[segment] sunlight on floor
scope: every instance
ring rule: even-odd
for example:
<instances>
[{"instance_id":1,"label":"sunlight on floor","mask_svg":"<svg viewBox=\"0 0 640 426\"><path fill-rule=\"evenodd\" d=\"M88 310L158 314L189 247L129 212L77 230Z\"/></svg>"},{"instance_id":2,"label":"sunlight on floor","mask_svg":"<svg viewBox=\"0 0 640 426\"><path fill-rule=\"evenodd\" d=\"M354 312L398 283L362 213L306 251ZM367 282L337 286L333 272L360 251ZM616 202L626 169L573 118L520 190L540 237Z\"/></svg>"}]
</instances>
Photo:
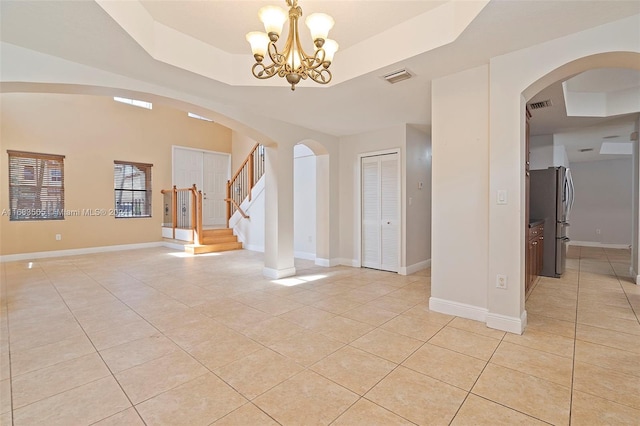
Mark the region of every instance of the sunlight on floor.
<instances>
[{"instance_id":1,"label":"sunlight on floor","mask_svg":"<svg viewBox=\"0 0 640 426\"><path fill-rule=\"evenodd\" d=\"M285 286L290 287L326 278L326 275L308 275L306 276L297 276L294 278L287 278L270 281L273 283Z\"/></svg>"}]
</instances>

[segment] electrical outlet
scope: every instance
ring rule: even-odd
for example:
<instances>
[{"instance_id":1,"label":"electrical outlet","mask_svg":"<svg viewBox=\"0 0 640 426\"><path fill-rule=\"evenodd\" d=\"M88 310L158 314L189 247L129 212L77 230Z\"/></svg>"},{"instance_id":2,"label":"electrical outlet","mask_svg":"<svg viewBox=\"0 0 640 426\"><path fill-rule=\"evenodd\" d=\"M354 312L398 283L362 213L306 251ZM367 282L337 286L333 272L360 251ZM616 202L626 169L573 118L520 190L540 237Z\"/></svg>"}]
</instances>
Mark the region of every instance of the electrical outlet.
<instances>
[{"instance_id":1,"label":"electrical outlet","mask_svg":"<svg viewBox=\"0 0 640 426\"><path fill-rule=\"evenodd\" d=\"M601 233L601 229L596 229L596 231L595 231L597 235L600 235Z\"/></svg>"},{"instance_id":2,"label":"electrical outlet","mask_svg":"<svg viewBox=\"0 0 640 426\"><path fill-rule=\"evenodd\" d=\"M496 284L496 288L505 289L507 289L507 276L502 274L497 274Z\"/></svg>"},{"instance_id":3,"label":"electrical outlet","mask_svg":"<svg viewBox=\"0 0 640 426\"><path fill-rule=\"evenodd\" d=\"M61 234L56 234L55 237L56 240L59 241L62 239Z\"/></svg>"}]
</instances>

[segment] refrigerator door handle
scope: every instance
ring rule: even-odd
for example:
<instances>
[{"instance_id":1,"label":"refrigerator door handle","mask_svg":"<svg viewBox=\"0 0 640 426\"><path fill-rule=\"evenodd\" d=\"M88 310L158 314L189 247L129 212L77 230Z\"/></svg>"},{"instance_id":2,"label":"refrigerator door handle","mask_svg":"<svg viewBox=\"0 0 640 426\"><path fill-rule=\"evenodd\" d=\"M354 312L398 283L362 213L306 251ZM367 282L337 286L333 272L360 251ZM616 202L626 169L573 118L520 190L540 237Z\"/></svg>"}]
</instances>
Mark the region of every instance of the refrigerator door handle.
<instances>
[{"instance_id":1,"label":"refrigerator door handle","mask_svg":"<svg viewBox=\"0 0 640 426\"><path fill-rule=\"evenodd\" d=\"M568 207L569 213L573 207L575 199L575 190L573 181L570 169L567 169L567 179L569 186L569 194Z\"/></svg>"}]
</instances>

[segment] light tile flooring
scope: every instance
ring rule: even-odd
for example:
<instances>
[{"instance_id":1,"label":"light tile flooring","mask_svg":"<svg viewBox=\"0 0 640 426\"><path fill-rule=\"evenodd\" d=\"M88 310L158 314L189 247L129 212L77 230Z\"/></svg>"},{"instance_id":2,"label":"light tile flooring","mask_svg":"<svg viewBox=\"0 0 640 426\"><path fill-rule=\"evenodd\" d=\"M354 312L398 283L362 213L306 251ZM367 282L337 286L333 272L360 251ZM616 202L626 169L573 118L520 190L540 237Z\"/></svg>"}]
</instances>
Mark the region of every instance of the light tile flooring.
<instances>
[{"instance_id":1,"label":"light tile flooring","mask_svg":"<svg viewBox=\"0 0 640 426\"><path fill-rule=\"evenodd\" d=\"M20 425L284 425L509 424L638 424L640 417L640 288L627 279L629 251L571 248L568 273L561 279L541 279L526 302L530 325L522 336L491 330L482 324L429 311L430 279L428 270L411 276L348 267L320 268L307 261L297 262L298 277L272 282L261 277L262 255L247 251L189 257L162 248L2 264L0 423Z\"/></svg>"}]
</instances>

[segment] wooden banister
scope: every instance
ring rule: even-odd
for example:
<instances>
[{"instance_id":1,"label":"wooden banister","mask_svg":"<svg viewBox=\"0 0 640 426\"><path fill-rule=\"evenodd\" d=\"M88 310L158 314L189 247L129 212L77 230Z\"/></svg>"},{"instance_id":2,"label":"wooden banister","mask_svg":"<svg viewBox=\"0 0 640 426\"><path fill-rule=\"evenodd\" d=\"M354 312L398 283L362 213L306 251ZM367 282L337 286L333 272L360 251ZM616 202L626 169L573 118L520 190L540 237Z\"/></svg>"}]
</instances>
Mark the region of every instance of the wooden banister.
<instances>
[{"instance_id":1,"label":"wooden banister","mask_svg":"<svg viewBox=\"0 0 640 426\"><path fill-rule=\"evenodd\" d=\"M225 201L232 203L236 208L243 218L248 219L250 218L241 208L234 199L226 199Z\"/></svg>"},{"instance_id":2,"label":"wooden banister","mask_svg":"<svg viewBox=\"0 0 640 426\"><path fill-rule=\"evenodd\" d=\"M251 201L253 187L264 173L264 163L263 146L257 143L253 147L236 172L233 176L227 183L226 199L227 205L227 226L229 226L229 220L236 210L240 212L243 218L250 218L240 209L240 204L247 198Z\"/></svg>"},{"instance_id":3,"label":"wooden banister","mask_svg":"<svg viewBox=\"0 0 640 426\"><path fill-rule=\"evenodd\" d=\"M169 191L164 189L160 191L163 195L171 194L171 217L172 237L176 238L176 229L190 229L194 234L194 243L202 244L203 234L203 221L202 216L203 212L202 201L202 192L198 190L195 184L189 188L178 188L174 185ZM182 213L180 220L178 215L179 211ZM179 210L178 206L178 203L183 204Z\"/></svg>"}]
</instances>

